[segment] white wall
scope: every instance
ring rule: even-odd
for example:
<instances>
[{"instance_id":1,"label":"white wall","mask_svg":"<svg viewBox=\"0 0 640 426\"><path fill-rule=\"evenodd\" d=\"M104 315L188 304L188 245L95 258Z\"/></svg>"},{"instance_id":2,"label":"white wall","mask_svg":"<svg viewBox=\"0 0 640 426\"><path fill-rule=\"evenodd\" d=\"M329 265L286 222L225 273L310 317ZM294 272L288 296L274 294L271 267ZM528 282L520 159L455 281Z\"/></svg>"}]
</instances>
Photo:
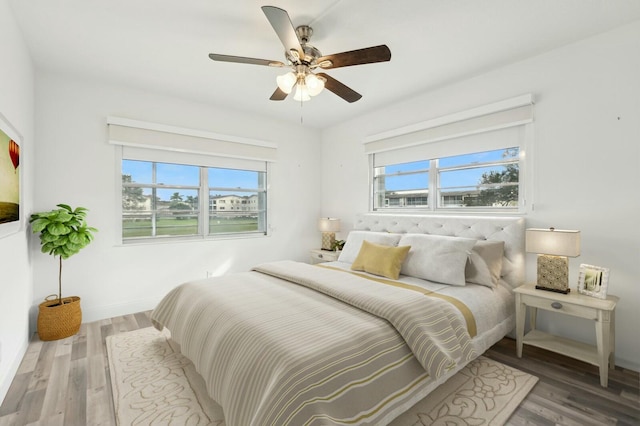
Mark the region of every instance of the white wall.
<instances>
[{"instance_id":1,"label":"white wall","mask_svg":"<svg viewBox=\"0 0 640 426\"><path fill-rule=\"evenodd\" d=\"M261 262L289 258L307 261L309 248L317 246L320 235L316 230L316 221L320 211L319 138L305 128L281 124L272 120L131 89L82 80L73 76L39 72L36 79L36 181L34 210L48 210L60 202L89 208L88 223L99 229L94 243L63 263L63 294L81 296L84 322L153 308L159 299L172 288L184 281L206 278L206 271L227 272L244 271ZM116 194L116 147L107 143L106 116L115 116L278 143L278 160L272 167L270 208L272 235L267 237L159 244L120 245L117 231L119 194ZM57 263L53 257L38 253L36 236L33 236L34 287L32 322L35 316L37 305L46 295L57 292Z\"/></svg>"},{"instance_id":2,"label":"white wall","mask_svg":"<svg viewBox=\"0 0 640 426\"><path fill-rule=\"evenodd\" d=\"M361 142L366 136L460 111L530 92L535 95L534 150L526 154L533 165L528 178L533 179L533 209L525 215L529 227L550 227L582 230L582 255L570 261L570 278L574 292L580 262L611 268L610 293L620 297L616 318L616 356L619 364L640 370L638 329L640 297L640 225L640 200L638 189L640 179L640 21L586 40L559 48L532 58L441 89L426 93L327 130L323 132L322 203L323 215L329 212L343 219L345 230L351 225L355 214L368 210L368 162ZM540 328L589 343L596 343L593 322L545 312L538 315ZM535 281L535 256L528 255L527 278Z\"/></svg>"},{"instance_id":3,"label":"white wall","mask_svg":"<svg viewBox=\"0 0 640 426\"><path fill-rule=\"evenodd\" d=\"M0 0L0 50L2 54L2 65L0 69L0 112L20 133L23 138L21 149L20 167L23 172L21 207L28 211L33 203L33 158L34 70L23 39L14 19L8 0ZM0 403L4 398L28 344L28 312L32 297L31 274L29 259L27 228L23 227L20 231L0 239L0 300L2 304L0 311Z\"/></svg>"}]
</instances>

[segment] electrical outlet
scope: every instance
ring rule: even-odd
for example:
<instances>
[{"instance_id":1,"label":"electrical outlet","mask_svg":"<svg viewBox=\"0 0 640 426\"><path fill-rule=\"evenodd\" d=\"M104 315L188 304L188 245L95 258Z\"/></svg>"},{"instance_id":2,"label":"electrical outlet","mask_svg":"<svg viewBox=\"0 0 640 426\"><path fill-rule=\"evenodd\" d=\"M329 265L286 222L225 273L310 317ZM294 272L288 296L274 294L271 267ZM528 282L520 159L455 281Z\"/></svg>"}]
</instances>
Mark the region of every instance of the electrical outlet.
<instances>
[{"instance_id":1,"label":"electrical outlet","mask_svg":"<svg viewBox=\"0 0 640 426\"><path fill-rule=\"evenodd\" d=\"M212 271L206 271L206 277L209 278L214 277L214 272Z\"/></svg>"}]
</instances>

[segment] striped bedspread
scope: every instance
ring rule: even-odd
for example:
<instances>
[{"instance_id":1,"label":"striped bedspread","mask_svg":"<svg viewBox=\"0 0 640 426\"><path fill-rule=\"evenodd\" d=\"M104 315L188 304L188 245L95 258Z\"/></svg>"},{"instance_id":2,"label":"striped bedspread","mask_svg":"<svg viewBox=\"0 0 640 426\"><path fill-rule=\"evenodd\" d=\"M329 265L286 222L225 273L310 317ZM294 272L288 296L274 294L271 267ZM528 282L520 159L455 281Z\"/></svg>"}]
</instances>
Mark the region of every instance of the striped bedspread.
<instances>
[{"instance_id":1,"label":"striped bedspread","mask_svg":"<svg viewBox=\"0 0 640 426\"><path fill-rule=\"evenodd\" d=\"M465 323L454 304L407 289L371 280L342 271L289 261L259 265L254 271L183 284L170 292L153 311L152 320L157 328L167 327L185 355L192 360L205 381L210 395L223 407L227 425L332 425L385 423L410 396L413 389L444 374L459 363L465 363L475 357Z\"/></svg>"}]
</instances>

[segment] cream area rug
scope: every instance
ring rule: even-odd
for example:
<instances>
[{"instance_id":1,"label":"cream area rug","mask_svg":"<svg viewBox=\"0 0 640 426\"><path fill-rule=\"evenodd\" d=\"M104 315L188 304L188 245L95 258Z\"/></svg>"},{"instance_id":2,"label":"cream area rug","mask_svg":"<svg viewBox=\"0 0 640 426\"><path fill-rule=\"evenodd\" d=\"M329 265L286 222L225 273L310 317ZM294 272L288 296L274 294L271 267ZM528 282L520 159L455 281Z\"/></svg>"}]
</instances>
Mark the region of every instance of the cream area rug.
<instances>
[{"instance_id":1,"label":"cream area rug","mask_svg":"<svg viewBox=\"0 0 640 426\"><path fill-rule=\"evenodd\" d=\"M161 333L152 327L107 337L107 346L116 418L119 426L173 425L180 426L211 425L220 426L225 425L222 407L208 397L203 380L189 360L180 354L178 346L171 341L166 330ZM480 426L485 425L503 425L539 379L536 377L484 357L480 357L468 365L429 395L393 421L391 426L454 425Z\"/></svg>"}]
</instances>

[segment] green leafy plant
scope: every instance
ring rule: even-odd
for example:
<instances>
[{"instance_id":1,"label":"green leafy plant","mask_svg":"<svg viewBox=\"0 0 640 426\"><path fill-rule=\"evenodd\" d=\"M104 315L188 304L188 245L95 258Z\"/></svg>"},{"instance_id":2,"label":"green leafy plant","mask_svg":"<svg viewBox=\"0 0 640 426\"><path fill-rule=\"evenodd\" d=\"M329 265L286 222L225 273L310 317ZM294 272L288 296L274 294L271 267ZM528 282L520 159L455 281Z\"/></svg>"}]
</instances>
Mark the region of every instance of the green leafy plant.
<instances>
[{"instance_id":1,"label":"green leafy plant","mask_svg":"<svg viewBox=\"0 0 640 426\"><path fill-rule=\"evenodd\" d=\"M347 242L344 240L335 240L332 244L332 250L334 251L338 251L343 249L344 245Z\"/></svg>"},{"instance_id":2,"label":"green leafy plant","mask_svg":"<svg viewBox=\"0 0 640 426\"><path fill-rule=\"evenodd\" d=\"M62 305L62 260L70 257L76 254L83 248L87 246L94 238L93 233L99 231L92 227L89 227L86 223L86 216L88 209L82 207L78 207L74 209L65 204L58 204L56 209L49 211L31 214L30 221L33 233L40 233L41 251L48 254L59 257L59 269L58 280L59 284L58 299L58 303Z\"/></svg>"}]
</instances>

